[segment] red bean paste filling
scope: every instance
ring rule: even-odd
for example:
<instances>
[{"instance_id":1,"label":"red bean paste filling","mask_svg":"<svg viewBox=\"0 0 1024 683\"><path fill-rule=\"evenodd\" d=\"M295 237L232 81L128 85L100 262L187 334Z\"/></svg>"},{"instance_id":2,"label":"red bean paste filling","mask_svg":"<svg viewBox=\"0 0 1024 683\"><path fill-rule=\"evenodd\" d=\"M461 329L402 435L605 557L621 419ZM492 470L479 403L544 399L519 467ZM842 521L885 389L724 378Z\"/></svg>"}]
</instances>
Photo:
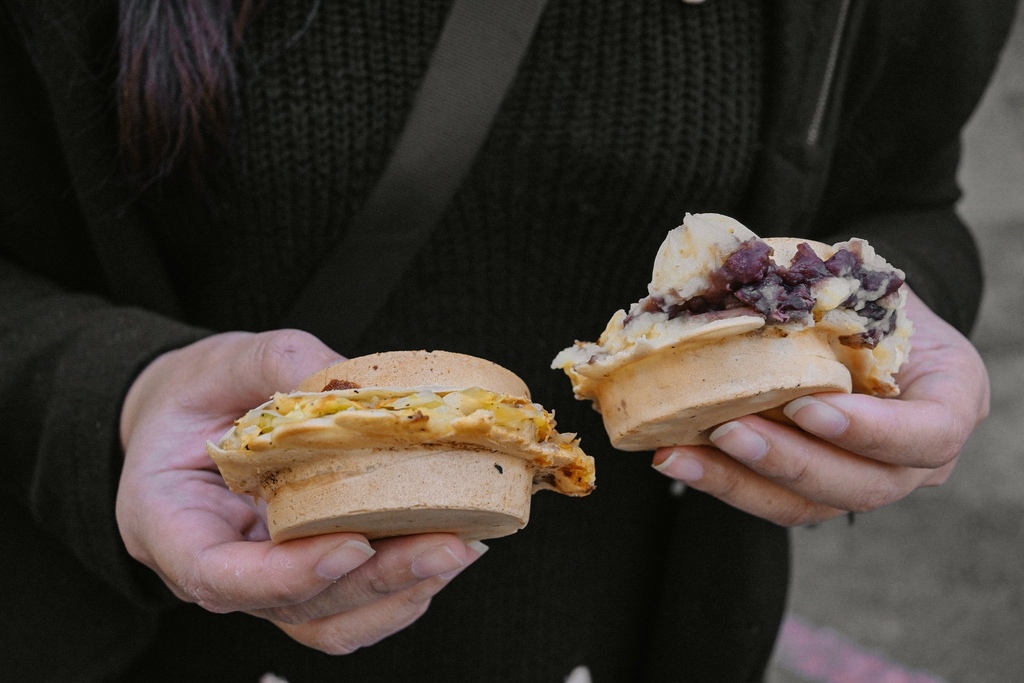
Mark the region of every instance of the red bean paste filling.
<instances>
[{"instance_id":1,"label":"red bean paste filling","mask_svg":"<svg viewBox=\"0 0 1024 683\"><path fill-rule=\"evenodd\" d=\"M753 238L744 242L720 267L709 274L709 287L704 293L670 306L660 297L648 297L639 312L664 312L671 319L701 315L714 319L716 313L751 309L764 318L767 324L780 324L804 320L810 316L816 302L810 288L816 282L833 276L859 281L863 296L851 295L842 305L866 319L866 332L840 337L839 342L854 348L874 348L896 325L896 307L886 307L882 300L896 292L903 283L903 278L895 271L882 272L866 268L859 253L843 248L824 262L807 243L798 244L796 257L787 269L772 262L773 248L762 240Z\"/></svg>"},{"instance_id":2,"label":"red bean paste filling","mask_svg":"<svg viewBox=\"0 0 1024 683\"><path fill-rule=\"evenodd\" d=\"M339 390L348 390L361 388L359 384L346 380L336 379L331 379L320 391L325 392Z\"/></svg>"}]
</instances>

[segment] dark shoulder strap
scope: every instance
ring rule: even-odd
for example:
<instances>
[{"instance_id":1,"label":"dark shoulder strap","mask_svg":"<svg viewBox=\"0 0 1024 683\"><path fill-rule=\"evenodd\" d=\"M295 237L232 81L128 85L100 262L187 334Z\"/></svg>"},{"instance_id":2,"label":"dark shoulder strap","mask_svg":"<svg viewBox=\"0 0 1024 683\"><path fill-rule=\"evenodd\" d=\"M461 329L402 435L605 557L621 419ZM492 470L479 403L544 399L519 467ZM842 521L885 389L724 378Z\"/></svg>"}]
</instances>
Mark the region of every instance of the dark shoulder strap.
<instances>
[{"instance_id":1,"label":"dark shoulder strap","mask_svg":"<svg viewBox=\"0 0 1024 683\"><path fill-rule=\"evenodd\" d=\"M497 111L515 75L547 0L455 0L400 138L383 173L362 211L354 218L341 242L306 286L285 317L284 324L309 330L342 353L360 339L430 234L465 177L487 135Z\"/></svg>"}]
</instances>

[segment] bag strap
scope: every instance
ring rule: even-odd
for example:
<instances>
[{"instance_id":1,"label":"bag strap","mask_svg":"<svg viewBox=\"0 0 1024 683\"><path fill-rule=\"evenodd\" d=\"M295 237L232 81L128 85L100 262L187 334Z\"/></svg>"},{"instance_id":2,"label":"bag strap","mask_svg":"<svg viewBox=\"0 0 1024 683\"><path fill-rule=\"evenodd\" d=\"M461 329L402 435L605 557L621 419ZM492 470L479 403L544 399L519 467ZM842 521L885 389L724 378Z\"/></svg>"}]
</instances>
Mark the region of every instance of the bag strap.
<instances>
[{"instance_id":1,"label":"bag strap","mask_svg":"<svg viewBox=\"0 0 1024 683\"><path fill-rule=\"evenodd\" d=\"M454 0L404 129L384 171L364 206L349 226L344 237L307 284L284 317L285 325L305 328L342 353L360 339L441 218L480 150L529 44L547 0Z\"/></svg>"}]
</instances>

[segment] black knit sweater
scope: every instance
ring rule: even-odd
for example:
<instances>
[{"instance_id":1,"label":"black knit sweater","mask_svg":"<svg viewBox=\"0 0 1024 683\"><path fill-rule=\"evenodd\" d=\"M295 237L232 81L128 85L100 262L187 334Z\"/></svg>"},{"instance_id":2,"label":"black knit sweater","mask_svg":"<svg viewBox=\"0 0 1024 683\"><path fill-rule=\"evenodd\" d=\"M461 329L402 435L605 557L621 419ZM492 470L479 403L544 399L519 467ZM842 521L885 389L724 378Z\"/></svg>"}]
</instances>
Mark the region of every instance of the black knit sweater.
<instances>
[{"instance_id":1,"label":"black knit sweater","mask_svg":"<svg viewBox=\"0 0 1024 683\"><path fill-rule=\"evenodd\" d=\"M908 273L908 282L935 311L966 333L977 312L981 282L977 250L955 211L958 133L980 97L1011 22L1017 0L828 0L710 0L705 3L553 0L477 166L381 319L348 354L400 347L442 347L487 356L515 370L598 459L598 492L583 500L539 492L528 528L503 540L436 598L426 616L407 630L354 655L331 659L298 646L267 622L242 615L214 615L176 601L152 572L127 556L113 510L121 461L116 427L125 390L152 357L220 329L273 327L301 280L357 212L391 149L446 10L438 1L329 2L272 0L247 35L236 138L226 164L212 164L209 202L166 186L143 198L117 181L109 64L116 51L115 0L0 0L0 407L10 416L4 442L9 504L0 508L6 535L0 570L13 588L4 594L4 673L20 680L256 680L270 670L291 680L560 681L575 665L589 665L597 681L756 681L764 668L784 607L788 560L785 531L693 491L676 498L645 456L609 450L596 414L570 397L566 379L546 367L552 354L575 338L593 338L613 311L642 295L656 245L687 210L733 212L757 232L834 240L862 236Z\"/></svg>"},{"instance_id":2,"label":"black knit sweater","mask_svg":"<svg viewBox=\"0 0 1024 683\"><path fill-rule=\"evenodd\" d=\"M555 353L578 338L594 338L614 311L643 296L657 246L687 211L733 211L747 187L760 117L762 66L761 2L749 0L716 0L695 11L675 2L551 1L517 79L466 185L387 305L387 315L350 354L396 348L440 348L487 357L520 373L543 404L556 410L562 430L580 431L585 449L597 457L598 490L587 499L571 500L546 492L535 496L532 520L524 532L491 543L492 552L447 588L416 626L354 656L331 660L291 644L272 627L247 617L210 616L191 606L180 609L159 640L156 672L185 668L179 653L194 652L198 673L219 665L242 681L271 670L291 680L559 681L578 665L588 665L598 681L640 680L650 651L678 501L644 455L612 452L595 412L573 400L567 379L548 367ZM409 3L271 2L247 32L234 152L218 198L223 226L210 231L203 204L184 195L152 199L161 247L171 256L192 322L219 329L273 328L286 305L365 200L391 149L445 17L448 1ZM196 220L182 220L181 207L195 212Z\"/></svg>"},{"instance_id":3,"label":"black knit sweater","mask_svg":"<svg viewBox=\"0 0 1024 683\"><path fill-rule=\"evenodd\" d=\"M490 339L488 350L501 346L501 337L543 330L557 335L541 353L540 363L574 334L594 333L613 310L642 295L656 248L666 231L679 224L685 211L732 209L742 195L751 169L760 110L761 35L758 3L732 0L711 3L699 12L682 12L676 3L591 3L572 0L552 3L477 165L414 271L405 294L392 302L400 327L391 343L429 343L440 331L452 340L450 323L458 324L461 339ZM275 325L284 306L360 208L386 162L445 17L448 1L411 3L269 3L247 33L236 137L230 161L229 190L220 193L223 227L211 231L204 207L186 196L156 203L162 247L172 255L193 321L219 328L266 328ZM182 221L179 200L195 209L198 220ZM451 316L422 315L442 305Z\"/></svg>"}]
</instances>

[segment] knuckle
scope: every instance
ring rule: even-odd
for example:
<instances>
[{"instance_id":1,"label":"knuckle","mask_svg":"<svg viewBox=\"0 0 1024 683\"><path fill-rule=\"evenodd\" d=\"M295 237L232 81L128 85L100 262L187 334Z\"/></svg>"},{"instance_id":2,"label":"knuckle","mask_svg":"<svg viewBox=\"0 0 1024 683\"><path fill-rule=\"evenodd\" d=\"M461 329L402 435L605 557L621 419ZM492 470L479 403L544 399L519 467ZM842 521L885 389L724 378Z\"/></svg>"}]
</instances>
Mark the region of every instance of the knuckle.
<instances>
[{"instance_id":1,"label":"knuckle","mask_svg":"<svg viewBox=\"0 0 1024 683\"><path fill-rule=\"evenodd\" d=\"M358 582L362 589L365 596L373 600L380 599L392 595L395 590L395 588L387 577L384 572L379 571L375 568L367 568L365 575L365 581Z\"/></svg>"},{"instance_id":2,"label":"knuckle","mask_svg":"<svg viewBox=\"0 0 1024 683\"><path fill-rule=\"evenodd\" d=\"M126 550L131 558L139 562L148 566L152 566L153 562L143 544L138 541L134 535L126 534L122 531L121 537ZM122 524L122 529L125 527Z\"/></svg>"},{"instance_id":3,"label":"knuckle","mask_svg":"<svg viewBox=\"0 0 1024 683\"><path fill-rule=\"evenodd\" d=\"M403 627L411 624L417 620L425 614L429 608L432 600L432 594L424 597L407 601L408 612L406 620Z\"/></svg>"},{"instance_id":4,"label":"knuckle","mask_svg":"<svg viewBox=\"0 0 1024 683\"><path fill-rule=\"evenodd\" d=\"M715 468L718 476L716 477L714 491L708 491L719 497L726 499L730 499L739 493L742 485L742 478L738 468L728 466Z\"/></svg>"},{"instance_id":5,"label":"knuckle","mask_svg":"<svg viewBox=\"0 0 1024 683\"><path fill-rule=\"evenodd\" d=\"M863 442L853 449L857 452L875 458L879 456L885 456L893 450L894 436L897 436L887 427L880 425L876 425L871 429L866 431L863 437Z\"/></svg>"},{"instance_id":6,"label":"knuckle","mask_svg":"<svg viewBox=\"0 0 1024 683\"><path fill-rule=\"evenodd\" d=\"M218 586L218 572L215 563L206 551L201 551L193 559L191 566L182 569L180 573L171 577L174 583L188 599L204 609L211 612L220 614L238 611L239 605Z\"/></svg>"},{"instance_id":7,"label":"knuckle","mask_svg":"<svg viewBox=\"0 0 1024 683\"><path fill-rule=\"evenodd\" d=\"M391 596L397 589L383 571L376 567L366 567L365 565L354 572L342 577L329 589L332 602L336 608L342 606L347 609L373 604Z\"/></svg>"},{"instance_id":8,"label":"knuckle","mask_svg":"<svg viewBox=\"0 0 1024 683\"><path fill-rule=\"evenodd\" d=\"M223 594L210 583L204 580L195 567L186 573L172 578L173 582L188 599L209 612L220 614L231 612L233 608Z\"/></svg>"},{"instance_id":9,"label":"knuckle","mask_svg":"<svg viewBox=\"0 0 1024 683\"><path fill-rule=\"evenodd\" d=\"M861 496L853 501L847 507L849 512L860 514L868 513L883 507L886 503L882 503L876 502L876 499L872 497Z\"/></svg>"},{"instance_id":10,"label":"knuckle","mask_svg":"<svg viewBox=\"0 0 1024 683\"><path fill-rule=\"evenodd\" d=\"M926 433L916 429L908 429L906 424L877 424L864 431L857 443L851 445L851 451L882 462L897 462L904 465L926 468L939 468L956 459L962 451L977 423L947 410L942 405L936 410L929 410L928 429Z\"/></svg>"},{"instance_id":11,"label":"knuckle","mask_svg":"<svg viewBox=\"0 0 1024 683\"><path fill-rule=\"evenodd\" d=\"M976 425L986 420L991 415L991 396L989 390L986 385L986 388L979 403L975 417Z\"/></svg>"},{"instance_id":12,"label":"knuckle","mask_svg":"<svg viewBox=\"0 0 1024 683\"><path fill-rule=\"evenodd\" d=\"M893 477L874 482L872 486L861 490L846 507L850 512L859 513L866 513L879 509L895 502L903 497L909 492L897 477Z\"/></svg>"},{"instance_id":13,"label":"knuckle","mask_svg":"<svg viewBox=\"0 0 1024 683\"><path fill-rule=\"evenodd\" d=\"M371 645L390 635L410 626L425 614L431 605L432 598L439 588L426 592L415 590L409 590L395 595L396 599L389 606L389 614L385 624L381 624L370 632L359 645L364 646Z\"/></svg>"},{"instance_id":14,"label":"knuckle","mask_svg":"<svg viewBox=\"0 0 1024 683\"><path fill-rule=\"evenodd\" d=\"M925 486L940 486L946 483L951 475L951 469L937 469L933 474L928 477L922 485Z\"/></svg>"},{"instance_id":15,"label":"knuckle","mask_svg":"<svg viewBox=\"0 0 1024 683\"><path fill-rule=\"evenodd\" d=\"M327 654L334 656L341 656L351 654L363 646L349 643L345 641L339 642L328 641L315 648Z\"/></svg>"},{"instance_id":16,"label":"knuckle","mask_svg":"<svg viewBox=\"0 0 1024 683\"><path fill-rule=\"evenodd\" d=\"M286 329L263 333L257 336L256 361L260 366L272 372L292 365L305 348L308 348L315 338L309 333L294 329Z\"/></svg>"},{"instance_id":17,"label":"knuckle","mask_svg":"<svg viewBox=\"0 0 1024 683\"><path fill-rule=\"evenodd\" d=\"M189 599L203 609L213 613L222 614L234 611L218 592L211 587L202 583L190 582L178 583L182 591Z\"/></svg>"},{"instance_id":18,"label":"knuckle","mask_svg":"<svg viewBox=\"0 0 1024 683\"><path fill-rule=\"evenodd\" d=\"M958 458L969 436L969 431L959 424L953 421L948 421L937 431L932 442L933 446L919 456L919 466L932 469L941 468Z\"/></svg>"},{"instance_id":19,"label":"knuckle","mask_svg":"<svg viewBox=\"0 0 1024 683\"><path fill-rule=\"evenodd\" d=\"M329 655L338 656L351 654L360 648L361 644L354 642L344 630L334 627L328 627L324 625L307 625L295 626L287 624L279 624L280 628L292 638L304 645Z\"/></svg>"},{"instance_id":20,"label":"knuckle","mask_svg":"<svg viewBox=\"0 0 1024 683\"><path fill-rule=\"evenodd\" d=\"M806 499L799 499L794 504L788 505L782 510L773 515L773 522L784 527L790 528L812 524L820 521L820 511L818 505Z\"/></svg>"},{"instance_id":21,"label":"knuckle","mask_svg":"<svg viewBox=\"0 0 1024 683\"><path fill-rule=\"evenodd\" d=\"M265 581L261 584L262 600L268 604L294 606L314 597L322 591L322 584L312 583L303 576L302 565L297 565L281 546L276 546L263 557L262 572Z\"/></svg>"},{"instance_id":22,"label":"knuckle","mask_svg":"<svg viewBox=\"0 0 1024 683\"><path fill-rule=\"evenodd\" d=\"M334 617L297 625L278 623L280 627L294 639L310 647L332 656L346 655L374 644L407 627L424 615L431 602L430 596L405 596L417 591L404 591L399 594L394 594L385 616L381 614L356 620L352 614L340 613Z\"/></svg>"},{"instance_id":23,"label":"knuckle","mask_svg":"<svg viewBox=\"0 0 1024 683\"><path fill-rule=\"evenodd\" d=\"M304 604L298 604L296 605L287 605L275 608L272 611L274 620L285 624L294 625L304 624L311 620L312 616Z\"/></svg>"},{"instance_id":24,"label":"knuckle","mask_svg":"<svg viewBox=\"0 0 1024 683\"><path fill-rule=\"evenodd\" d=\"M394 595L399 603L399 612L408 616L414 620L419 618L429 608L432 598L447 584L440 580L426 580L411 588Z\"/></svg>"},{"instance_id":25,"label":"knuckle","mask_svg":"<svg viewBox=\"0 0 1024 683\"><path fill-rule=\"evenodd\" d=\"M942 442L943 447L939 449L938 461L935 466L941 467L957 459L962 452L970 436L972 430L961 423L951 424L948 432Z\"/></svg>"},{"instance_id":26,"label":"knuckle","mask_svg":"<svg viewBox=\"0 0 1024 683\"><path fill-rule=\"evenodd\" d=\"M770 478L789 487L798 486L807 480L809 475L811 462L810 458L804 453L796 452L792 454L791 461L785 469Z\"/></svg>"}]
</instances>

